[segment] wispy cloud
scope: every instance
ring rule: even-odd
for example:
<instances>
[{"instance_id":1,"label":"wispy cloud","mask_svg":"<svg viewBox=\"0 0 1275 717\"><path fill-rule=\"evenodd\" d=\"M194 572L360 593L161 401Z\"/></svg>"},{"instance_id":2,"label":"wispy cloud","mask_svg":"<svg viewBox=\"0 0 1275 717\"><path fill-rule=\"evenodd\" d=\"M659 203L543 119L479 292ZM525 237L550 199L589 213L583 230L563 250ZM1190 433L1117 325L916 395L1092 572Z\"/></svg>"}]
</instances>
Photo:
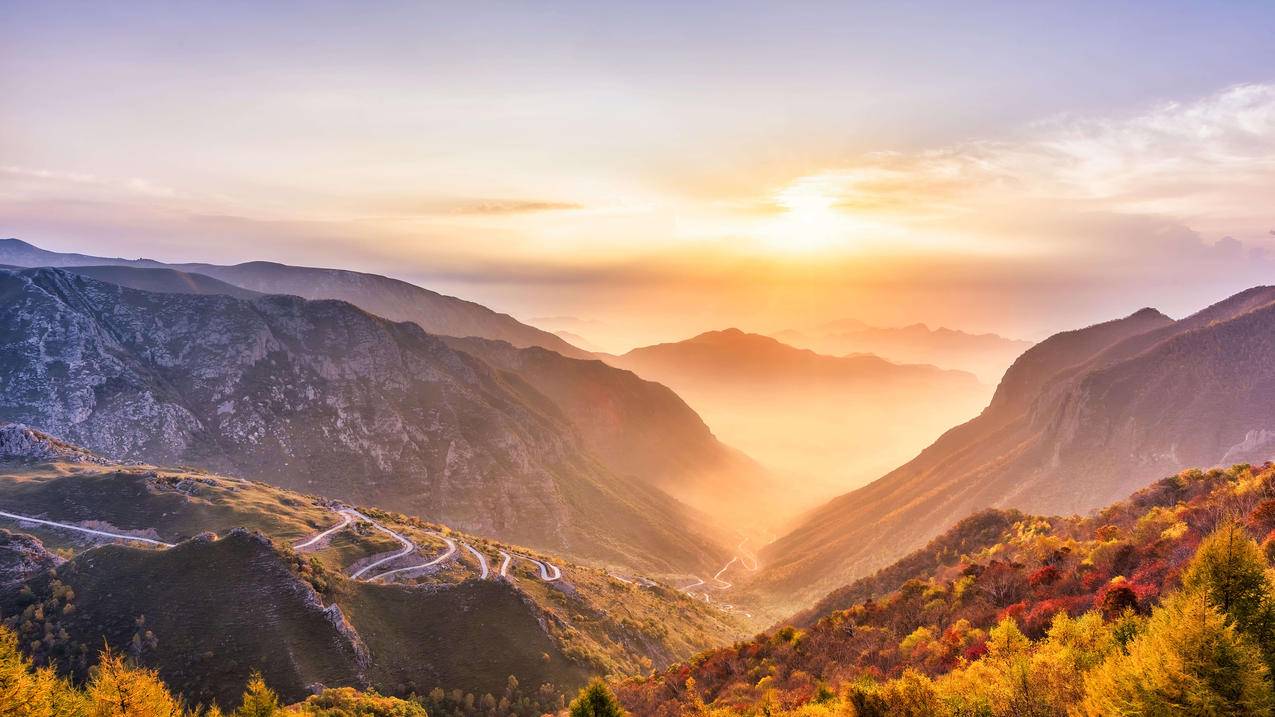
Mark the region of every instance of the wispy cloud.
<instances>
[{"instance_id":1,"label":"wispy cloud","mask_svg":"<svg viewBox=\"0 0 1275 717\"><path fill-rule=\"evenodd\" d=\"M502 216L556 212L578 211L586 208L582 203L530 198L427 198L423 199L378 201L372 199L371 203L381 211L408 216Z\"/></svg>"},{"instance_id":2,"label":"wispy cloud","mask_svg":"<svg viewBox=\"0 0 1275 717\"><path fill-rule=\"evenodd\" d=\"M1045 203L1075 211L1152 215L1177 218L1212 229L1232 223L1237 231L1254 231L1270 208L1271 189L1275 186L1275 84L1239 85L1191 102L1169 102L1126 117L1059 117L1030 126L1015 140L978 141L913 153L889 152L870 153L842 166L799 178L781 191L797 188L827 194L843 212L886 215L906 224L924 224L1012 211Z\"/></svg>"},{"instance_id":3,"label":"wispy cloud","mask_svg":"<svg viewBox=\"0 0 1275 717\"><path fill-rule=\"evenodd\" d=\"M45 195L73 188L77 192L111 193L156 198L176 198L180 196L177 190L141 177L113 178L101 176L91 173L10 165L0 165L0 174L5 179L0 185L0 192L7 196Z\"/></svg>"}]
</instances>

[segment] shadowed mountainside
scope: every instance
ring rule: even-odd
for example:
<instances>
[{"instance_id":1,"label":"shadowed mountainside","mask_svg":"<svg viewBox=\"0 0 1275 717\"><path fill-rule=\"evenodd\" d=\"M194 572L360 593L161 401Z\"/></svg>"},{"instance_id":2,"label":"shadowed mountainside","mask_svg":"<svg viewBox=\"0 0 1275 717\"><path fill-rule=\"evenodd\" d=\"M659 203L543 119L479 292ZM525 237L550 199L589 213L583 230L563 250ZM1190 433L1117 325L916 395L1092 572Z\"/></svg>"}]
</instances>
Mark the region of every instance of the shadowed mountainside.
<instances>
[{"instance_id":1,"label":"shadowed mountainside","mask_svg":"<svg viewBox=\"0 0 1275 717\"><path fill-rule=\"evenodd\" d=\"M335 299L349 302L371 313L396 321L412 321L430 333L451 336L476 336L507 341L516 346L539 346L571 356L588 359L589 353L573 346L554 334L530 326L476 303L437 293L410 283L375 274L335 269L300 267L261 261L228 266L202 263L168 264L146 259L123 259L47 251L17 239L0 239L0 263L24 267L73 267L107 281L120 281L121 277L90 273L87 268L95 266L125 266L143 268L169 268L192 274L200 274L243 289L268 294L288 294L314 300ZM178 291L140 285L133 287L157 291Z\"/></svg>"},{"instance_id":2,"label":"shadowed mountainside","mask_svg":"<svg viewBox=\"0 0 1275 717\"><path fill-rule=\"evenodd\" d=\"M551 399L575 428L590 451L614 471L646 481L717 520L720 524L740 529L766 524L774 518L767 496L783 490L783 486L747 456L719 442L701 418L673 390L598 360L583 361L538 348L517 349L506 343L475 338L447 339L448 344L520 377L538 391Z\"/></svg>"},{"instance_id":3,"label":"shadowed mountainside","mask_svg":"<svg viewBox=\"0 0 1275 717\"><path fill-rule=\"evenodd\" d=\"M133 290L53 268L0 272L0 356L0 418L37 426L112 457L200 465L289 487L444 520L459 527L523 543L626 564L667 569L709 566L723 554L693 526L699 521L686 507L641 481L619 480L588 454L570 425L541 394L409 323L391 323L342 302L270 296L249 300L220 295L162 294Z\"/></svg>"}]
</instances>

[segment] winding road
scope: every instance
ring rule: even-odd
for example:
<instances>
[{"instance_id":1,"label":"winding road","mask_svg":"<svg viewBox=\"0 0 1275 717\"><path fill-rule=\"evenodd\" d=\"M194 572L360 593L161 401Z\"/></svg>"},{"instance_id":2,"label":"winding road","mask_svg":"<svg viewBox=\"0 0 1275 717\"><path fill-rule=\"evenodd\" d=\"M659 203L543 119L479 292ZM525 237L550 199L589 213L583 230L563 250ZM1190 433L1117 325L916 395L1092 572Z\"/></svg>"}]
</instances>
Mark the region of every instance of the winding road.
<instances>
[{"instance_id":1,"label":"winding road","mask_svg":"<svg viewBox=\"0 0 1275 717\"><path fill-rule=\"evenodd\" d=\"M366 578L362 577L371 570L417 551L418 547L412 540L352 508L342 507L332 509L342 517L341 522L293 546L297 550L313 547L334 534L351 526L356 520L369 523L377 530L391 537L402 546L398 551L365 565L349 576L354 580L378 581L392 575L432 567L454 556L458 550L458 542L440 533L426 530L428 535L441 539L448 547L443 554L420 564L393 569ZM0 510L0 517L22 523L47 526L114 540L137 542L163 548L173 548L174 544L155 539L100 530ZM528 556L499 550L502 560L498 575L508 578L512 557L518 557L535 564L539 568L540 578L546 582L560 580L563 574L557 566ZM481 572L480 579L487 580L490 574L488 561L484 554L469 544L464 544L465 549L477 559Z\"/></svg>"},{"instance_id":2,"label":"winding road","mask_svg":"<svg viewBox=\"0 0 1275 717\"><path fill-rule=\"evenodd\" d=\"M479 561L481 568L480 580L485 580L488 578L489 572L486 556L482 553L468 544L464 544L465 549L469 552Z\"/></svg>"},{"instance_id":3,"label":"winding road","mask_svg":"<svg viewBox=\"0 0 1275 717\"><path fill-rule=\"evenodd\" d=\"M313 546L333 534L348 527L356 520L368 522L376 529L392 537L403 547L394 553L366 565L349 576L353 578L374 582L392 575L433 567L451 558L458 552L459 546L456 541L440 533L427 531L430 536L440 539L447 545L447 551L433 559L416 565L397 568L364 578L363 576L373 569L408 555L419 549L415 543L405 536L384 526L352 508L343 507L333 509L342 516L342 522L294 546L294 550ZM508 573L513 556L535 564L539 568L540 578L547 583L562 579L562 572L557 566L525 555L498 550L503 559L498 572L501 577L512 578ZM479 561L480 579L488 579L490 571L486 555L467 543L463 547Z\"/></svg>"},{"instance_id":4,"label":"winding road","mask_svg":"<svg viewBox=\"0 0 1275 717\"><path fill-rule=\"evenodd\" d=\"M352 523L354 511L345 512L339 511L343 517L343 522L321 533L302 543L293 546L294 549L303 549L315 544L334 533L339 531L347 527Z\"/></svg>"},{"instance_id":5,"label":"winding road","mask_svg":"<svg viewBox=\"0 0 1275 717\"><path fill-rule=\"evenodd\" d=\"M372 581L380 580L390 575L413 571L434 566L453 556L457 551L457 546L456 542L440 534L431 532L429 534L442 540L447 544L448 548L443 554L431 560L421 564L394 569L377 575L368 580Z\"/></svg>"},{"instance_id":6,"label":"winding road","mask_svg":"<svg viewBox=\"0 0 1275 717\"><path fill-rule=\"evenodd\" d=\"M23 515L0 511L0 517L6 517L21 522L44 525L71 530L93 535L115 539L139 542L166 548L172 548L173 544L157 540L135 536L114 533L81 527L74 525L41 519Z\"/></svg>"},{"instance_id":7,"label":"winding road","mask_svg":"<svg viewBox=\"0 0 1275 717\"><path fill-rule=\"evenodd\" d=\"M759 565L755 557L749 554L744 547L749 541L745 536L735 548L736 553L712 578L714 584L713 589L720 590L727 590L733 588L733 583L723 579L722 575L737 563L749 571L758 571ZM695 590L707 585L706 581L695 575L695 582L681 588L682 592L693 599L697 599ZM751 613L740 610L733 605L728 603L718 602L716 606L728 612L738 612L746 617L752 618ZM699 595L706 603L714 604L707 589L700 591Z\"/></svg>"}]
</instances>

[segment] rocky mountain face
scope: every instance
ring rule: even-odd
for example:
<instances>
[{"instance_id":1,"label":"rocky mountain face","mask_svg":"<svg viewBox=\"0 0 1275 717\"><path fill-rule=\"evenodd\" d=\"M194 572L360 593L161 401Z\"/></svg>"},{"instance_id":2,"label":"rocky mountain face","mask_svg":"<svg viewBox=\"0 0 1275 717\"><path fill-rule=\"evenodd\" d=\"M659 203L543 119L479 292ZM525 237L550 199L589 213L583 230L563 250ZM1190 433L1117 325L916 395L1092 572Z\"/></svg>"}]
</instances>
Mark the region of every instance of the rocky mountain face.
<instances>
[{"instance_id":1,"label":"rocky mountain face","mask_svg":"<svg viewBox=\"0 0 1275 717\"><path fill-rule=\"evenodd\" d=\"M0 460L9 461L46 461L57 460L75 463L107 463L105 459L77 446L71 445L22 424L7 423L0 426Z\"/></svg>"},{"instance_id":2,"label":"rocky mountain face","mask_svg":"<svg viewBox=\"0 0 1275 717\"><path fill-rule=\"evenodd\" d=\"M108 456L168 464L195 464L300 490L426 516L476 532L591 557L664 568L710 564L721 555L708 539L700 537L686 508L648 484L619 479L589 455L570 425L543 395L409 323L387 321L340 301L309 301L285 295L246 299L223 295L163 294L139 291L55 269L0 271L0 418L36 426Z\"/></svg>"},{"instance_id":3,"label":"rocky mountain face","mask_svg":"<svg viewBox=\"0 0 1275 717\"><path fill-rule=\"evenodd\" d=\"M346 301L374 314L396 321L412 321L430 333L451 336L476 336L507 341L516 346L539 346L571 356L587 358L591 355L552 333L534 328L479 304L431 291L406 282L379 275L336 269L300 267L268 262L252 262L231 266L197 263L171 265L147 259L126 259L47 251L17 239L0 239L0 263L22 267L59 267L126 266L138 268L168 268L212 278L241 289L268 294L288 294L314 300L331 299ZM120 281L121 277L101 276L105 281ZM163 290L152 285L137 287L158 291ZM134 274L128 281L140 280Z\"/></svg>"},{"instance_id":4,"label":"rocky mountain face","mask_svg":"<svg viewBox=\"0 0 1275 717\"><path fill-rule=\"evenodd\" d=\"M1275 289L1258 286L1176 322L1148 308L1122 319L1056 335L1027 351L1008 370L988 407L976 419L952 429L914 459L867 486L838 498L810 515L804 524L765 549L762 560L770 567L754 586L763 591L794 591L810 598L866 574L920 545L963 517L988 507L1016 508L1038 513L1064 514L1088 511L1121 498L1157 479L1191 465L1210 466L1268 459L1275 443L1275 365L1268 358L1275 345Z\"/></svg>"}]
</instances>

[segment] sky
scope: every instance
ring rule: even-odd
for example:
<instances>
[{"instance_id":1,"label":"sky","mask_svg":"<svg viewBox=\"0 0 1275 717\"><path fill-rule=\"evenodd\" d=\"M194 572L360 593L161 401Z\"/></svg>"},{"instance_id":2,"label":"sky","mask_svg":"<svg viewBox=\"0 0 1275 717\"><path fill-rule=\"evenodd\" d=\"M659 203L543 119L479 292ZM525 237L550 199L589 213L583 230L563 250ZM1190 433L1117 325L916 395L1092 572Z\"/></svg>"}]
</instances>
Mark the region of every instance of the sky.
<instances>
[{"instance_id":1,"label":"sky","mask_svg":"<svg viewBox=\"0 0 1275 717\"><path fill-rule=\"evenodd\" d=\"M918 322L1031 338L1154 306L1177 316L1275 275L1275 7L1270 2L508 3L73 3L0 1L0 236L15 236L46 248L177 261L235 262L262 259L381 272L478 301L521 318L573 329L610 350L730 326L770 332L849 317L885 326Z\"/></svg>"}]
</instances>

